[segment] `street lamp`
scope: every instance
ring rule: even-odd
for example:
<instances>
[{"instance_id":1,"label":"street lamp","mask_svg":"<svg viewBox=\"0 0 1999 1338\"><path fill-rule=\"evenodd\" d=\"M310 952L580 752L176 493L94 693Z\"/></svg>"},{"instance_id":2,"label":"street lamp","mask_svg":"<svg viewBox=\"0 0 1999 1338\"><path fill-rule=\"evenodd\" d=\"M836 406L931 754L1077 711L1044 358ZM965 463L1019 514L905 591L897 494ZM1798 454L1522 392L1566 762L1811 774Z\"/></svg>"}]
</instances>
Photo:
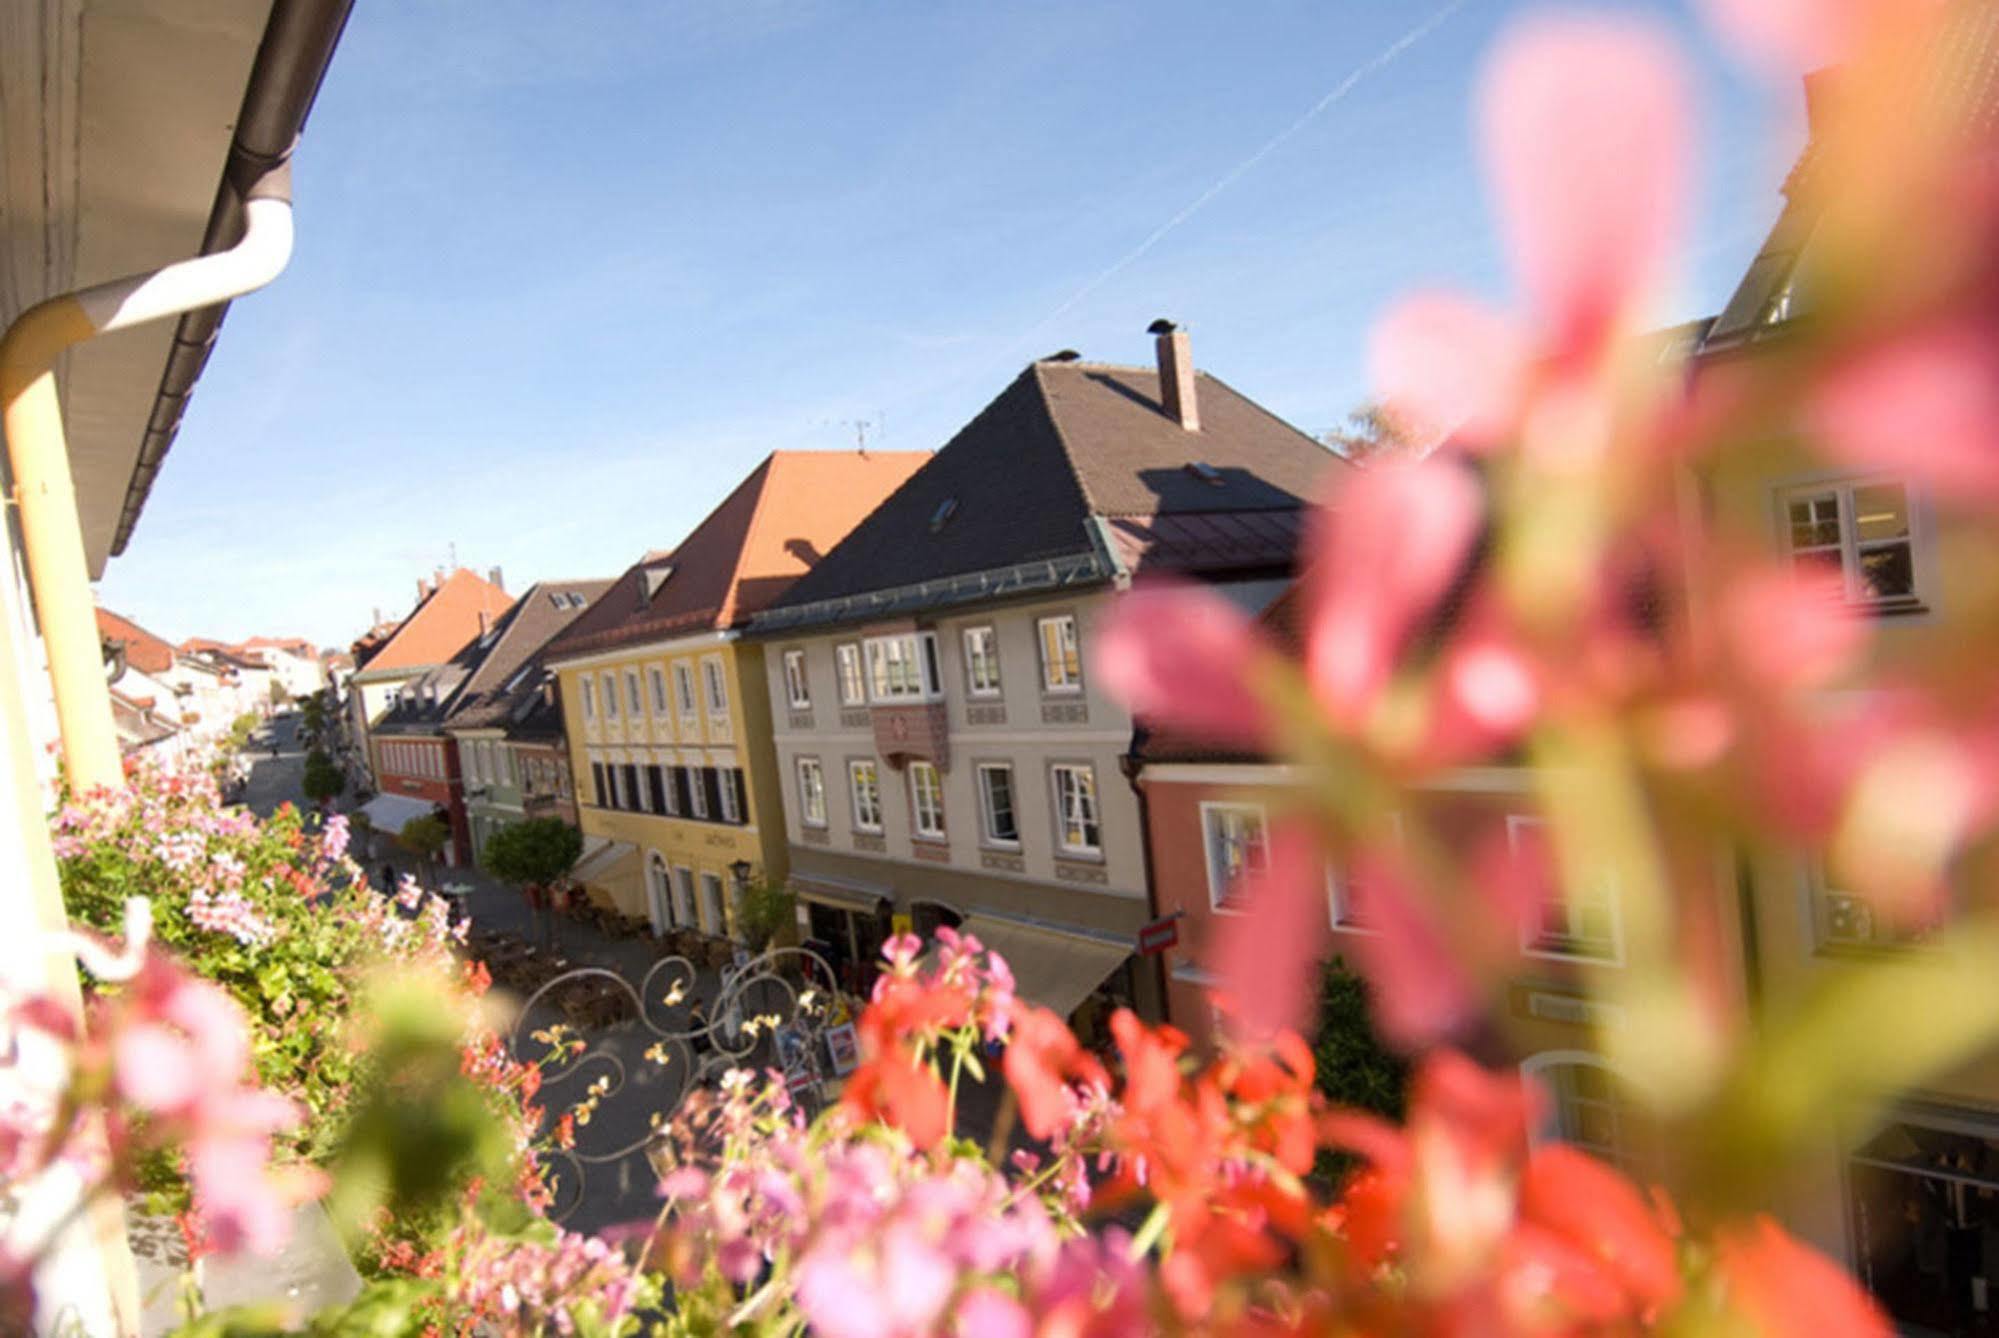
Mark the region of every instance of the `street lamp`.
<instances>
[{"instance_id":1,"label":"street lamp","mask_svg":"<svg viewBox=\"0 0 1999 1338\"><path fill-rule=\"evenodd\" d=\"M737 890L741 890L747 887L753 865L747 859L738 859L728 866Z\"/></svg>"}]
</instances>

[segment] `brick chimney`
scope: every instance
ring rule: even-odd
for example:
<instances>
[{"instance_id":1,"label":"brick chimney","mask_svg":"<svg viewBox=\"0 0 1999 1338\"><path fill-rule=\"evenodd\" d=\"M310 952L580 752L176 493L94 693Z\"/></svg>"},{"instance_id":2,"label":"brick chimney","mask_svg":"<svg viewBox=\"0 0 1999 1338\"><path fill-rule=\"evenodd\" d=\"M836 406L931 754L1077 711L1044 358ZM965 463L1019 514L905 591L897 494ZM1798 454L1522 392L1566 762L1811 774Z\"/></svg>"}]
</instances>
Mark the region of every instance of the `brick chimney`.
<instances>
[{"instance_id":1,"label":"brick chimney","mask_svg":"<svg viewBox=\"0 0 1999 1338\"><path fill-rule=\"evenodd\" d=\"M1155 342L1162 406L1165 413L1187 431L1198 431L1200 426L1196 394L1195 371L1192 359L1189 335L1169 320L1159 319L1147 329L1156 336Z\"/></svg>"},{"instance_id":2,"label":"brick chimney","mask_svg":"<svg viewBox=\"0 0 1999 1338\"><path fill-rule=\"evenodd\" d=\"M430 581L428 577L420 575L416 580L417 594L417 600L420 604L430 594Z\"/></svg>"},{"instance_id":3,"label":"brick chimney","mask_svg":"<svg viewBox=\"0 0 1999 1338\"><path fill-rule=\"evenodd\" d=\"M502 568L496 565L489 569L488 579L490 584L504 592L505 590Z\"/></svg>"}]
</instances>

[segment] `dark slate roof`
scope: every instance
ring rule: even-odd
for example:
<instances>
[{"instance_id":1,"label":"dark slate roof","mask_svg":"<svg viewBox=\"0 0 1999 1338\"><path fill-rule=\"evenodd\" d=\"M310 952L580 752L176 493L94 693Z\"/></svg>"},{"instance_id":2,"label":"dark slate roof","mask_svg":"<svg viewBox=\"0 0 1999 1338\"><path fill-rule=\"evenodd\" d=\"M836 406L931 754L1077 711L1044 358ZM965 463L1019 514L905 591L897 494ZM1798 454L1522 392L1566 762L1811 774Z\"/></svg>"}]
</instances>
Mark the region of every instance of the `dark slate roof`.
<instances>
[{"instance_id":1,"label":"dark slate roof","mask_svg":"<svg viewBox=\"0 0 1999 1338\"><path fill-rule=\"evenodd\" d=\"M1787 333L1791 323L1809 307L1810 264L1807 253L1826 200L1833 155L1823 135L1825 106L1840 78L1839 68L1808 74L1805 84L1809 136L1782 188L1786 203L1725 307L1701 337L1701 353L1719 354ZM1934 44L1908 54L1919 66L1906 72L1903 105L1873 112L1950 126L1988 154L1999 131L1999 7L1988 0L1957 0L1938 22ZM1786 319L1775 319L1780 298L1788 298ZM1793 291L1803 271L1806 292Z\"/></svg>"},{"instance_id":2,"label":"dark slate roof","mask_svg":"<svg viewBox=\"0 0 1999 1338\"><path fill-rule=\"evenodd\" d=\"M1109 580L1113 554L1135 568L1165 567L1201 575L1286 567L1295 551L1300 510L1320 488L1325 469L1346 467L1335 454L1208 373L1196 374L1200 431L1188 432L1162 408L1156 369L1053 360L1031 364L944 447L754 622L759 629L867 619L904 607L969 601L1036 588Z\"/></svg>"},{"instance_id":3,"label":"dark slate roof","mask_svg":"<svg viewBox=\"0 0 1999 1338\"><path fill-rule=\"evenodd\" d=\"M448 729L505 726L522 697L538 692L541 674L540 656L551 641L586 613L615 583L610 577L594 580L542 582L530 589L510 611L485 658L461 686L450 703L443 723ZM576 596L585 601L582 609L572 605Z\"/></svg>"},{"instance_id":4,"label":"dark slate roof","mask_svg":"<svg viewBox=\"0 0 1999 1338\"><path fill-rule=\"evenodd\" d=\"M477 723L464 718L466 712L483 713L506 689L524 663L589 608L587 602L602 596L612 583L608 579L539 582L515 601L483 635L475 635L442 663L403 686L399 700L371 730L388 734L435 734L448 725ZM580 595L587 603L584 609L568 607L568 595Z\"/></svg>"}]
</instances>

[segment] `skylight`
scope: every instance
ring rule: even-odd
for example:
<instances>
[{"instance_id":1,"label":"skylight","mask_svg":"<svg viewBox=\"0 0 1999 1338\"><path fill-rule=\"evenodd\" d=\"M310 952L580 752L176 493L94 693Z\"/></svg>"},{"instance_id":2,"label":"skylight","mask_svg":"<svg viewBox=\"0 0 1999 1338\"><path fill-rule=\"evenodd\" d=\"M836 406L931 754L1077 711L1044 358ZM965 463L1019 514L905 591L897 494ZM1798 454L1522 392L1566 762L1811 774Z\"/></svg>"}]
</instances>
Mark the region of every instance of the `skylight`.
<instances>
[{"instance_id":1,"label":"skylight","mask_svg":"<svg viewBox=\"0 0 1999 1338\"><path fill-rule=\"evenodd\" d=\"M1224 481L1220 471L1206 461L1189 461L1185 467L1188 472L1200 480L1215 486L1221 486Z\"/></svg>"},{"instance_id":2,"label":"skylight","mask_svg":"<svg viewBox=\"0 0 1999 1338\"><path fill-rule=\"evenodd\" d=\"M958 503L956 497L947 497L937 507L928 525L932 533L939 532L955 513Z\"/></svg>"}]
</instances>

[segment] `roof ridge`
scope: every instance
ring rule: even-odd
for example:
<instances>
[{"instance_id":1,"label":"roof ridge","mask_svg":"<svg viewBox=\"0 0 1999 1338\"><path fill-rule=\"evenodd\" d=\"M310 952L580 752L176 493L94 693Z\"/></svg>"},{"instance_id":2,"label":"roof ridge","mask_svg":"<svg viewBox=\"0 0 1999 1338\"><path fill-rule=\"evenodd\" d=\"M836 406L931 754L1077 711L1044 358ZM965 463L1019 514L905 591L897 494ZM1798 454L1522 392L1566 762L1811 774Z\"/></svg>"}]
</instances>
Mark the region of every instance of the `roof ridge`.
<instances>
[{"instance_id":1,"label":"roof ridge","mask_svg":"<svg viewBox=\"0 0 1999 1338\"><path fill-rule=\"evenodd\" d=\"M1029 365L1038 389L1037 408L1047 420L1067 467L1071 479L1081 497L1086 515L1102 515L1102 511L1092 494L1069 439L1062 426L1060 416L1054 412L1049 401L1050 387L1042 378L1042 362L1038 361ZM1058 366L1067 366L1073 364L1054 364Z\"/></svg>"},{"instance_id":2,"label":"roof ridge","mask_svg":"<svg viewBox=\"0 0 1999 1338\"><path fill-rule=\"evenodd\" d=\"M750 516L745 526L731 566L728 583L723 591L714 622L717 627L727 627L733 621L739 588L744 576L744 565L751 551L773 489L779 453L774 450L769 452L738 488L746 486L761 475L762 480L757 489Z\"/></svg>"}]
</instances>

